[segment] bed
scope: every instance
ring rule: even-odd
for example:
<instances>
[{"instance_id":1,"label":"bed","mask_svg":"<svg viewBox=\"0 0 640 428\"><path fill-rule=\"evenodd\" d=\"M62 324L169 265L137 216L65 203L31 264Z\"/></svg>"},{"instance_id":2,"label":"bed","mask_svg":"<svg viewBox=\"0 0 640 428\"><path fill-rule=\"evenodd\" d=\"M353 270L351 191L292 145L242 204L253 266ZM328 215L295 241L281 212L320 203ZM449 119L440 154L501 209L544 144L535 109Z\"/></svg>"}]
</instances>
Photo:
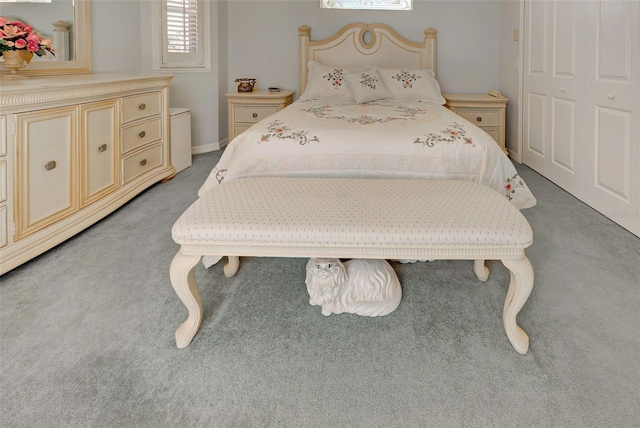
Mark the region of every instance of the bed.
<instances>
[{"instance_id":1,"label":"bed","mask_svg":"<svg viewBox=\"0 0 640 428\"><path fill-rule=\"evenodd\" d=\"M405 39L387 25L354 23L345 27L333 36L322 40L311 40L309 27L299 27L300 63L300 98L284 109L262 120L232 140L197 194L202 196L223 182L248 177L270 176L283 177L335 177L468 180L482 183L501 193L519 209L535 206L535 199L509 159L490 136L478 127L445 107L436 76L436 30L425 29L425 41L419 43Z\"/></svg>"}]
</instances>

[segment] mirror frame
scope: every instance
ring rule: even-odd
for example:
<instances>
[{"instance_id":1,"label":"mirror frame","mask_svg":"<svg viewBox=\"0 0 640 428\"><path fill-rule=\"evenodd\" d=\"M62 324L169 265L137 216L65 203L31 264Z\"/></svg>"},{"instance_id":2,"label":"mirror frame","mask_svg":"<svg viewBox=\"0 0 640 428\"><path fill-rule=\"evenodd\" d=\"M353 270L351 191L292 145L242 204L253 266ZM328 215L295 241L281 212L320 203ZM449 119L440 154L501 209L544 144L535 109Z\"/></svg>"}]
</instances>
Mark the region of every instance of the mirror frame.
<instances>
[{"instance_id":1,"label":"mirror frame","mask_svg":"<svg viewBox=\"0 0 640 428\"><path fill-rule=\"evenodd\" d=\"M91 73L91 36L90 13L90 0L75 0L74 12L73 37L75 59L70 61L33 61L24 68L20 70L20 75L39 76L69 74L76 74Z\"/></svg>"}]
</instances>

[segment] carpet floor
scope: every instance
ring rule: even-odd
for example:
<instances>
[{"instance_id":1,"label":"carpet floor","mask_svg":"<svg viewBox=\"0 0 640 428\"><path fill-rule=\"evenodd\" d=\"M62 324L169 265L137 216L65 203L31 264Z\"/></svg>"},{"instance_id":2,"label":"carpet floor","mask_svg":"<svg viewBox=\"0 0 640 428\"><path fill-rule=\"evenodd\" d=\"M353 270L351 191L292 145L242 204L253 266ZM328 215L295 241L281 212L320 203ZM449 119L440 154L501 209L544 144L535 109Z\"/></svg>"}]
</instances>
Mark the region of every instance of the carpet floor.
<instances>
[{"instance_id":1,"label":"carpet floor","mask_svg":"<svg viewBox=\"0 0 640 428\"><path fill-rule=\"evenodd\" d=\"M488 262L492 274L486 284L478 281L468 260L393 265L403 286L403 301L397 310L386 317L370 318L347 314L322 317L319 308L310 306L304 283L306 260L289 258L243 258L236 277L225 278L220 263L207 270L200 264L195 271L204 306L204 323L189 348L176 350L173 333L187 315L169 282L169 264L179 247L171 240L170 227L196 197L196 191L221 154L217 152L194 156L194 164L169 182L151 187L119 210L55 248L0 277L0 427L568 427L640 427L640 240L523 165L516 166L538 200L538 206L522 211L534 230L534 243L527 251L536 275L533 292L517 319L531 338L530 352L523 357L514 351L504 333L501 316L510 274L500 262Z\"/></svg>"}]
</instances>

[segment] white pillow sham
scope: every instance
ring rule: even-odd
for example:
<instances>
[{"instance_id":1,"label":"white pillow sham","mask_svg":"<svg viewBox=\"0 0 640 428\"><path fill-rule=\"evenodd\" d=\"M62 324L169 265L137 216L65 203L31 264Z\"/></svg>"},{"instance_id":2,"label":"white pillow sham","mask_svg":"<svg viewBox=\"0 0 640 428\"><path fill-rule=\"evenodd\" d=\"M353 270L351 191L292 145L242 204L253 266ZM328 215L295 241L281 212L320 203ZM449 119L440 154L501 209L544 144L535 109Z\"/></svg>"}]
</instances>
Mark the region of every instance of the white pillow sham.
<instances>
[{"instance_id":1,"label":"white pillow sham","mask_svg":"<svg viewBox=\"0 0 640 428\"><path fill-rule=\"evenodd\" d=\"M439 84L435 77L433 71L426 69L413 70L403 69L384 69L374 66L373 69L377 71L385 84L392 94L392 99L397 100L415 100L426 101L441 105L445 105L446 101L442 95Z\"/></svg>"},{"instance_id":2,"label":"white pillow sham","mask_svg":"<svg viewBox=\"0 0 640 428\"><path fill-rule=\"evenodd\" d=\"M344 78L356 102L361 104L383 99L391 98L392 94L385 84L377 71L373 69L369 70L345 75Z\"/></svg>"},{"instance_id":3,"label":"white pillow sham","mask_svg":"<svg viewBox=\"0 0 640 428\"><path fill-rule=\"evenodd\" d=\"M338 66L329 66L321 64L315 61L309 61L308 66L308 80L306 88L300 99L303 100L333 98L342 98L353 99L352 94L344 79L345 75L370 69L370 66L362 67L353 67L349 68Z\"/></svg>"}]
</instances>

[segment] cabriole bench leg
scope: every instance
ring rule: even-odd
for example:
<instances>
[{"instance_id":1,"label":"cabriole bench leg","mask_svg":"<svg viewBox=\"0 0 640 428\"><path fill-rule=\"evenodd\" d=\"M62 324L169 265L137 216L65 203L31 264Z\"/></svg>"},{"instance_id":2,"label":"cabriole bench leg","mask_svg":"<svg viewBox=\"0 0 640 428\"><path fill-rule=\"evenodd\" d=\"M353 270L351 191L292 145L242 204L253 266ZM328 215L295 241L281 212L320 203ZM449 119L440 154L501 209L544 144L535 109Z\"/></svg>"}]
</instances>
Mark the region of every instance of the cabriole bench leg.
<instances>
[{"instance_id":1,"label":"cabriole bench leg","mask_svg":"<svg viewBox=\"0 0 640 428\"><path fill-rule=\"evenodd\" d=\"M188 310L188 317L180 326L176 331L175 335L177 348L181 349L188 346L197 332L201 323L203 314L201 298L199 290L195 280L194 268L202 257L200 256L185 255L179 252L174 257L170 269L170 279L173 287L178 296Z\"/></svg>"},{"instance_id":2,"label":"cabriole bench leg","mask_svg":"<svg viewBox=\"0 0 640 428\"><path fill-rule=\"evenodd\" d=\"M489 274L489 270L485 265L485 260L483 259L478 259L474 260L474 271L478 279L483 282L486 282L488 278Z\"/></svg>"},{"instance_id":3,"label":"cabriole bench leg","mask_svg":"<svg viewBox=\"0 0 640 428\"><path fill-rule=\"evenodd\" d=\"M226 277L233 277L237 272L239 268L239 257L237 256L228 256L228 262L224 265L223 270Z\"/></svg>"},{"instance_id":4,"label":"cabriole bench leg","mask_svg":"<svg viewBox=\"0 0 640 428\"><path fill-rule=\"evenodd\" d=\"M523 355L528 352L529 344L529 338L527 334L521 327L517 325L516 318L521 309L526 302L532 290L534 282L534 274L532 266L528 259L525 255L522 259L508 259L502 260L503 264L510 270L510 283L503 311L503 322L506 333L512 345L516 351Z\"/></svg>"}]
</instances>

